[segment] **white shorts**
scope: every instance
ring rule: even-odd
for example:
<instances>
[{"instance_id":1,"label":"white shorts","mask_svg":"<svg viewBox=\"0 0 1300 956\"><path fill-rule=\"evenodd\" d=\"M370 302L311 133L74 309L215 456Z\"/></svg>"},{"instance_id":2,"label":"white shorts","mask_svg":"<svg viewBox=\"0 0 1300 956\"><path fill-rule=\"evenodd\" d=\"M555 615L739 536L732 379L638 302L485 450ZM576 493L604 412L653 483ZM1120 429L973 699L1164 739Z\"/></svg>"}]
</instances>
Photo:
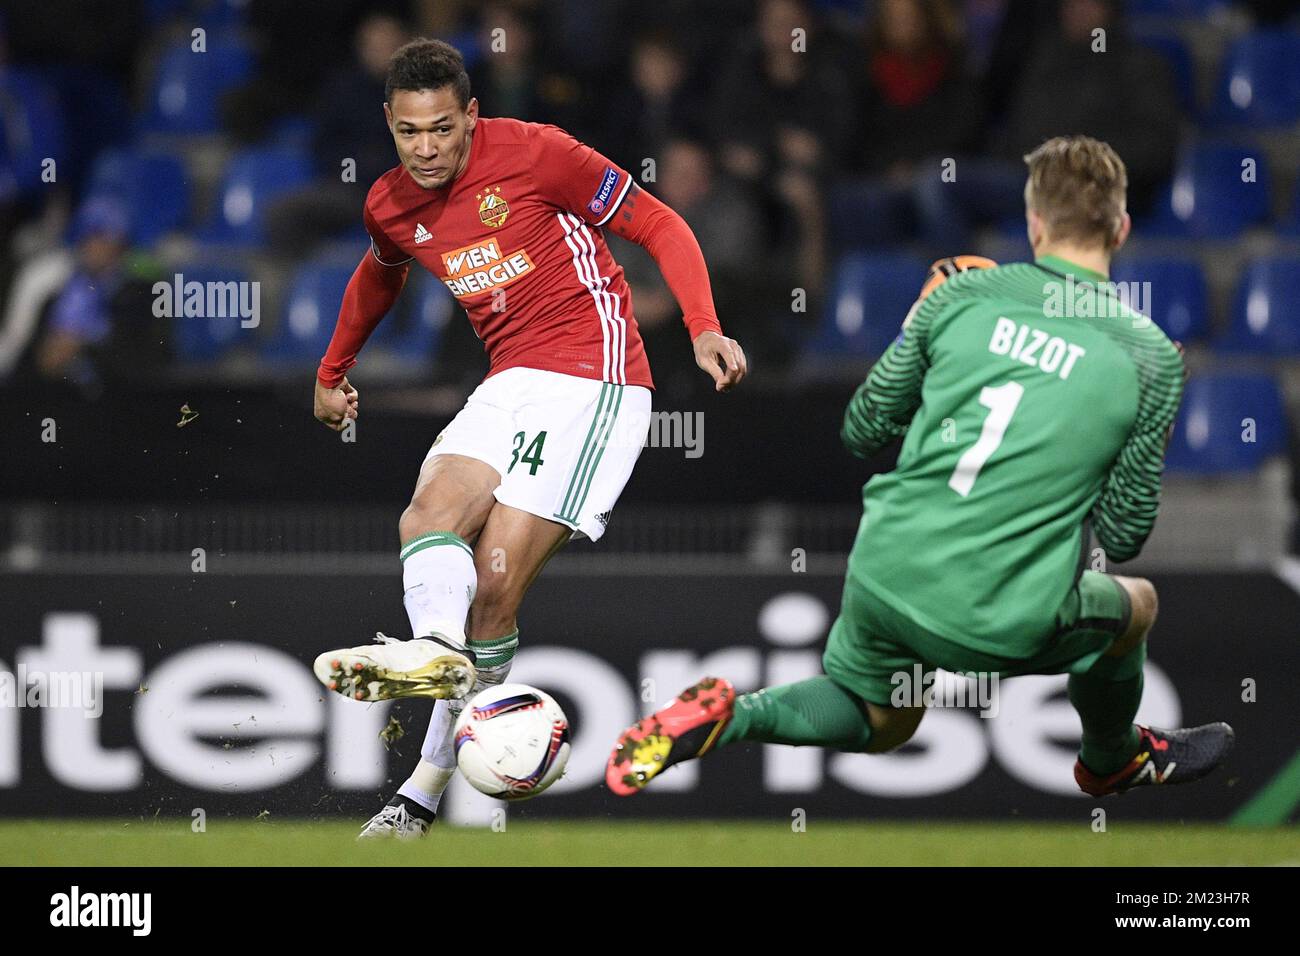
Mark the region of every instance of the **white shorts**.
<instances>
[{"instance_id":1,"label":"white shorts","mask_svg":"<svg viewBox=\"0 0 1300 956\"><path fill-rule=\"evenodd\" d=\"M462 455L485 462L497 470L502 479L494 494L498 502L568 526L594 541L603 535L613 508L627 482L643 446L650 425L651 391L645 387L614 384L548 371L515 366L488 378L470 395L464 407L435 439L426 459L445 454Z\"/></svg>"}]
</instances>

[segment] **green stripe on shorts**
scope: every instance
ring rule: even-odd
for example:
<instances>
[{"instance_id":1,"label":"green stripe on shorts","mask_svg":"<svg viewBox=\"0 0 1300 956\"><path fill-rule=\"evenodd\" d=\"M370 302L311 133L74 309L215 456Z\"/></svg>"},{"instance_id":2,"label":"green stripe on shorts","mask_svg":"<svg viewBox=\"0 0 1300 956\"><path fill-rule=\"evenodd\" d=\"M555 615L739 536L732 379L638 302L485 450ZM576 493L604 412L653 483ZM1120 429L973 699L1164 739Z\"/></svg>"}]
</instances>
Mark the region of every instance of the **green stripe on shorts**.
<instances>
[{"instance_id":1,"label":"green stripe on shorts","mask_svg":"<svg viewBox=\"0 0 1300 956\"><path fill-rule=\"evenodd\" d=\"M596 410L568 486L561 509L553 516L569 524L575 524L582 503L585 499L584 485L589 485L590 476L594 471L594 463L599 460L621 398L621 387L603 382Z\"/></svg>"},{"instance_id":2,"label":"green stripe on shorts","mask_svg":"<svg viewBox=\"0 0 1300 956\"><path fill-rule=\"evenodd\" d=\"M587 499L593 479L611 434L620 409L623 390L622 386L616 386L617 390L615 403L612 413L608 414L607 424L600 439L596 456L586 477L580 498L573 510L572 520L577 522Z\"/></svg>"}]
</instances>

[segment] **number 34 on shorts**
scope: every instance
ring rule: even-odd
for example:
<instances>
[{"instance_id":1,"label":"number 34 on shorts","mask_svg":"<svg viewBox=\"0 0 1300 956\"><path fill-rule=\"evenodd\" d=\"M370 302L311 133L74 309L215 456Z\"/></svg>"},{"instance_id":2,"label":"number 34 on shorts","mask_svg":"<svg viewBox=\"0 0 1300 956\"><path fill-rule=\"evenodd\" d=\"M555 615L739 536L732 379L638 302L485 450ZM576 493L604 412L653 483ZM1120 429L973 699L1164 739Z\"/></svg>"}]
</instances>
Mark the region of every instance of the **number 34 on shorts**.
<instances>
[{"instance_id":1,"label":"number 34 on shorts","mask_svg":"<svg viewBox=\"0 0 1300 956\"><path fill-rule=\"evenodd\" d=\"M610 514L628 480L645 441L650 422L651 394L645 387L620 385L528 368L510 368L488 378L471 395L465 405L435 441L427 457L450 454L471 457L491 465L502 477L494 496L501 503L562 524L594 541L604 533Z\"/></svg>"},{"instance_id":2,"label":"number 34 on shorts","mask_svg":"<svg viewBox=\"0 0 1300 956\"><path fill-rule=\"evenodd\" d=\"M512 449L511 463L507 469L507 475L521 462L529 467L529 476L536 475L538 468L545 463L541 457L543 450L547 431L540 431L530 443L521 458L520 451L527 439L526 432L520 431L515 436L515 443Z\"/></svg>"}]
</instances>

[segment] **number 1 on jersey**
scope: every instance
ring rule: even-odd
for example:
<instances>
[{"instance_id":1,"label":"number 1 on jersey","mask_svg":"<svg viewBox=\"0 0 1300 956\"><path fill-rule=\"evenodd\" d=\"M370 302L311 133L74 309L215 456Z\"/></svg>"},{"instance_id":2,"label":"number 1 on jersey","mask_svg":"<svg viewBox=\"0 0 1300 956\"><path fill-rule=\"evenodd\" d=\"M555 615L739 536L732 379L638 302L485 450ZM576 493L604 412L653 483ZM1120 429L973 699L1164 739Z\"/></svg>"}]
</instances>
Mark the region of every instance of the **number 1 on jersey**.
<instances>
[{"instance_id":1,"label":"number 1 on jersey","mask_svg":"<svg viewBox=\"0 0 1300 956\"><path fill-rule=\"evenodd\" d=\"M1000 445L1016 409L1024 393L1024 387L1015 381L996 387L983 387L979 397L980 404L990 409L977 442L961 455L948 483L950 488L963 497L968 496L981 469Z\"/></svg>"}]
</instances>

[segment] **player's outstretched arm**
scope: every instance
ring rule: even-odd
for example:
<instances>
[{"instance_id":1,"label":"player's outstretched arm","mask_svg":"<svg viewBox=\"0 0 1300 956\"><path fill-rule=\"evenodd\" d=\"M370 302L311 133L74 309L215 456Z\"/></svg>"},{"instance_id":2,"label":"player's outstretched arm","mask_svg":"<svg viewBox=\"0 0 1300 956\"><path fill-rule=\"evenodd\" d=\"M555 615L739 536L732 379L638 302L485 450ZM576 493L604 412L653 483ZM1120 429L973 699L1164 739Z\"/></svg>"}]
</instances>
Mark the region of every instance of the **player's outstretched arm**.
<instances>
[{"instance_id":1,"label":"player's outstretched arm","mask_svg":"<svg viewBox=\"0 0 1300 956\"><path fill-rule=\"evenodd\" d=\"M698 242L684 219L672 209L632 184L609 228L617 235L642 246L653 258L683 313L683 320L690 334L697 364L714 379L716 391L727 392L747 374L747 360L739 343L723 334L714 307L706 263Z\"/></svg>"},{"instance_id":2,"label":"player's outstretched arm","mask_svg":"<svg viewBox=\"0 0 1300 956\"><path fill-rule=\"evenodd\" d=\"M1186 376L1181 347L1164 340L1162 346L1147 351L1141 358L1153 367L1150 375L1140 376L1139 407L1135 423L1108 474L1101 494L1092 511L1094 529L1107 558L1117 562L1130 560L1139 554L1156 522L1165 453L1179 407Z\"/></svg>"},{"instance_id":3,"label":"player's outstretched arm","mask_svg":"<svg viewBox=\"0 0 1300 956\"><path fill-rule=\"evenodd\" d=\"M358 412L358 392L347 381L345 373L356 364L356 357L374 329L393 306L405 283L409 269L407 264L389 266L379 262L372 252L367 252L349 282L345 292L335 330L325 356L320 364L315 385L314 412L316 418L332 429L341 430L349 419L356 419Z\"/></svg>"}]
</instances>

